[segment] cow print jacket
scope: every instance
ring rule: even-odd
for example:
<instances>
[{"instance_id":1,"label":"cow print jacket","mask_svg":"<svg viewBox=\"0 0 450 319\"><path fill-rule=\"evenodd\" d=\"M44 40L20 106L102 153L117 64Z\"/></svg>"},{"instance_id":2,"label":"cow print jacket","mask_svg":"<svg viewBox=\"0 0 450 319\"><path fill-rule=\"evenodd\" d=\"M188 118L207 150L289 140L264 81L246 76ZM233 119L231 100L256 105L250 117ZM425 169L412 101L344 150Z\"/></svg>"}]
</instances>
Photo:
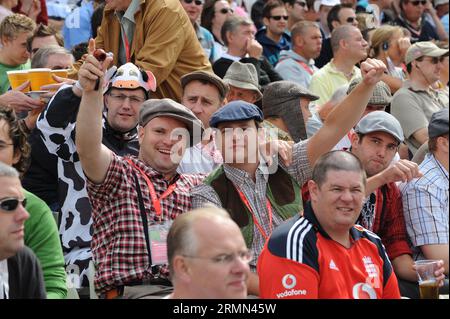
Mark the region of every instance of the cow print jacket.
<instances>
[{"instance_id":1,"label":"cow print jacket","mask_svg":"<svg viewBox=\"0 0 450 319\"><path fill-rule=\"evenodd\" d=\"M58 199L60 210L60 218L59 231L67 268L72 267L71 272L75 271L82 277L86 274L86 270L92 256L90 247L93 231L92 227L91 208L87 193L85 178L76 148L75 139L76 118L81 99L74 94L71 86L61 88L55 95L41 114L37 122L37 128L44 143L48 153L57 158ZM126 133L121 133L113 130L103 118L103 144L120 156L129 154L137 155L139 148L136 128ZM82 278L84 286L86 282L86 278Z\"/></svg>"}]
</instances>

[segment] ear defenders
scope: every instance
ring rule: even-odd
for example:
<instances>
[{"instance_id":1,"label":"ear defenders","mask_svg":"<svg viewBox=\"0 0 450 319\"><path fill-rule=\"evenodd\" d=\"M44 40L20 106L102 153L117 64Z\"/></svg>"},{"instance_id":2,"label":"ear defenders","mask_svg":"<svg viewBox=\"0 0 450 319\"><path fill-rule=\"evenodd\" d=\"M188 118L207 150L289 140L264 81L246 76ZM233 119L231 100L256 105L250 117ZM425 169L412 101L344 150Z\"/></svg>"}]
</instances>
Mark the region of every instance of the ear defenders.
<instances>
[{"instance_id":1,"label":"ear defenders","mask_svg":"<svg viewBox=\"0 0 450 319\"><path fill-rule=\"evenodd\" d=\"M383 50L386 51L389 49L389 43L387 42L383 42L382 47Z\"/></svg>"}]
</instances>

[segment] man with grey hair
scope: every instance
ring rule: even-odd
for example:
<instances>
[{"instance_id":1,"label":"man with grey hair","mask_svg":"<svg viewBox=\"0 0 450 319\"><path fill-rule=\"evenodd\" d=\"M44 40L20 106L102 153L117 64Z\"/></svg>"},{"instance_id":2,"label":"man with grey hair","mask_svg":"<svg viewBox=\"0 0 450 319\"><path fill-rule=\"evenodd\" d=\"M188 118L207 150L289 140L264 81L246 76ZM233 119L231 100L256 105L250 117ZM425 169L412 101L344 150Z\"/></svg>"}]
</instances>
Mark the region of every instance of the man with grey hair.
<instances>
[{"instance_id":1,"label":"man with grey hair","mask_svg":"<svg viewBox=\"0 0 450 319\"><path fill-rule=\"evenodd\" d=\"M275 71L267 59L262 55L263 49L261 45L255 40L255 34L253 22L247 18L232 16L226 20L221 29L222 38L228 49L225 54L213 64L213 70L219 77L223 78L225 75L228 69L234 61L239 61L243 63L250 63L254 65L258 74L258 84L263 87L272 82L282 80L281 76Z\"/></svg>"},{"instance_id":2,"label":"man with grey hair","mask_svg":"<svg viewBox=\"0 0 450 319\"><path fill-rule=\"evenodd\" d=\"M281 51L280 55L280 59L275 69L284 79L296 82L306 88L309 87L312 76L318 69L313 62L320 54L322 43L322 38L319 25L317 23L309 21L302 21L295 24L291 32L292 45L292 49L287 51Z\"/></svg>"},{"instance_id":3,"label":"man with grey hair","mask_svg":"<svg viewBox=\"0 0 450 319\"><path fill-rule=\"evenodd\" d=\"M227 97L227 101L229 102L237 100L243 100L249 103L254 104L262 98L262 94L259 88L257 71L254 65L250 63L242 63L238 61L234 61L231 65L227 71L223 79L224 83L228 84L229 88Z\"/></svg>"},{"instance_id":4,"label":"man with grey hair","mask_svg":"<svg viewBox=\"0 0 450 319\"><path fill-rule=\"evenodd\" d=\"M239 228L226 211L220 208L209 206L183 214L176 219L170 229L167 239L167 251L172 283L174 287L173 293L165 298L176 299L231 299L247 298L247 281L250 271L249 264L251 253L246 246L244 239Z\"/></svg>"},{"instance_id":5,"label":"man with grey hair","mask_svg":"<svg viewBox=\"0 0 450 319\"><path fill-rule=\"evenodd\" d=\"M351 25L342 25L333 30L331 38L331 42L334 58L328 63L313 75L311 81L309 89L321 98L317 102L318 106L328 101L335 90L343 85L348 84L353 79L362 75L356 64L363 60L367 57L367 52L368 44L364 39L359 29Z\"/></svg>"},{"instance_id":6,"label":"man with grey hair","mask_svg":"<svg viewBox=\"0 0 450 319\"><path fill-rule=\"evenodd\" d=\"M50 46L38 49L31 60L31 68L49 68L53 70L62 69L68 69L72 67L74 62L74 59L72 55L68 50L63 47L57 46Z\"/></svg>"},{"instance_id":7,"label":"man with grey hair","mask_svg":"<svg viewBox=\"0 0 450 319\"><path fill-rule=\"evenodd\" d=\"M29 214L24 207L26 203L19 177L19 173L12 167L4 163L0 162L0 183L2 186L0 189L0 300L5 299L23 299L27 298L40 299L45 299L46 295L42 271L36 257L32 251L24 245L24 222L29 218Z\"/></svg>"}]
</instances>

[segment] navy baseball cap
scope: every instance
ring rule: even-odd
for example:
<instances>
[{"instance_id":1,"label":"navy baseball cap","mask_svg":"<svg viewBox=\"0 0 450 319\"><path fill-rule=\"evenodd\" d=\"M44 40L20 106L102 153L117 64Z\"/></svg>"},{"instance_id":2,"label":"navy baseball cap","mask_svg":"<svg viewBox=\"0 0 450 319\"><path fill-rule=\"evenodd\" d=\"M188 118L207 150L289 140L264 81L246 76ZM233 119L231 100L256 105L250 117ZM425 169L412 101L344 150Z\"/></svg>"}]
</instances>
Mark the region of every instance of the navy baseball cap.
<instances>
[{"instance_id":1,"label":"navy baseball cap","mask_svg":"<svg viewBox=\"0 0 450 319\"><path fill-rule=\"evenodd\" d=\"M211 128L217 128L218 124L225 122L242 121L249 120L253 119L259 122L263 122L263 113L258 107L253 104L243 101L239 100L237 101L233 101L227 104L214 113L211 118L209 123Z\"/></svg>"}]
</instances>

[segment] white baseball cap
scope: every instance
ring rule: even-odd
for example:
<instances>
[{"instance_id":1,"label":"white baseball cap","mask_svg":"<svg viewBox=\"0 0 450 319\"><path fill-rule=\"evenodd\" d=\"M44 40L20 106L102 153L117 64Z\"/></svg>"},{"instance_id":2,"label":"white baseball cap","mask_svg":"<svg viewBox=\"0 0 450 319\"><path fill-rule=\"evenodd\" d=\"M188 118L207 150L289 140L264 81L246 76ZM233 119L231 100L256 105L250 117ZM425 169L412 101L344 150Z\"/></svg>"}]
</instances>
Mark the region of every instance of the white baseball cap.
<instances>
[{"instance_id":1,"label":"white baseball cap","mask_svg":"<svg viewBox=\"0 0 450 319\"><path fill-rule=\"evenodd\" d=\"M319 10L321 5L322 6L328 6L332 7L336 5L341 3L340 0L316 0L314 3L314 9L317 13Z\"/></svg>"}]
</instances>

